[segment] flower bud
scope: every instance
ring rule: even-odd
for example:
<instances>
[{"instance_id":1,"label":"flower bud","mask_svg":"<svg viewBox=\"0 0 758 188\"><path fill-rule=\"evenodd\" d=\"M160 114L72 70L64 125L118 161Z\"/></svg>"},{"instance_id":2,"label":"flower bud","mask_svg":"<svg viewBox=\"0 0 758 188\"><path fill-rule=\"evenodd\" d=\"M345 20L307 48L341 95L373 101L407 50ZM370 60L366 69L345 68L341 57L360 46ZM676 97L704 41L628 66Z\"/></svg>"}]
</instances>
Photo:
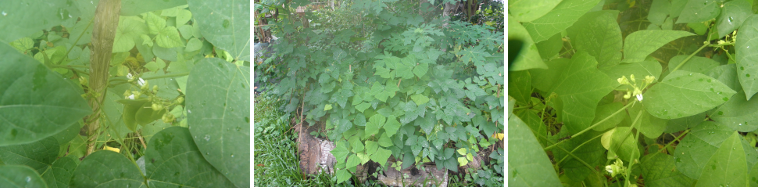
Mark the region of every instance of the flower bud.
<instances>
[{"instance_id":1,"label":"flower bud","mask_svg":"<svg viewBox=\"0 0 758 188\"><path fill-rule=\"evenodd\" d=\"M634 74L632 74L631 73L630 78L632 82L632 83L636 83L636 80Z\"/></svg>"},{"instance_id":2,"label":"flower bud","mask_svg":"<svg viewBox=\"0 0 758 188\"><path fill-rule=\"evenodd\" d=\"M645 77L645 82L648 84L650 84L654 82L655 80L655 76L651 76L649 75Z\"/></svg>"},{"instance_id":3,"label":"flower bud","mask_svg":"<svg viewBox=\"0 0 758 188\"><path fill-rule=\"evenodd\" d=\"M626 99L629 99L631 96L631 92L629 91L626 92L628 93L623 96L625 100Z\"/></svg>"},{"instance_id":4,"label":"flower bud","mask_svg":"<svg viewBox=\"0 0 758 188\"><path fill-rule=\"evenodd\" d=\"M180 98L177 98L176 102L179 104L183 103L184 102L184 98L182 97L178 97Z\"/></svg>"},{"instance_id":5,"label":"flower bud","mask_svg":"<svg viewBox=\"0 0 758 188\"><path fill-rule=\"evenodd\" d=\"M163 109L163 106L159 104L153 103L152 105L152 109L155 111L159 111Z\"/></svg>"},{"instance_id":6,"label":"flower bud","mask_svg":"<svg viewBox=\"0 0 758 188\"><path fill-rule=\"evenodd\" d=\"M127 89L123 95L128 98L128 96L132 93L128 90Z\"/></svg>"},{"instance_id":7,"label":"flower bud","mask_svg":"<svg viewBox=\"0 0 758 188\"><path fill-rule=\"evenodd\" d=\"M156 85L154 85L153 89L153 93L157 93L158 89L158 86Z\"/></svg>"}]
</instances>

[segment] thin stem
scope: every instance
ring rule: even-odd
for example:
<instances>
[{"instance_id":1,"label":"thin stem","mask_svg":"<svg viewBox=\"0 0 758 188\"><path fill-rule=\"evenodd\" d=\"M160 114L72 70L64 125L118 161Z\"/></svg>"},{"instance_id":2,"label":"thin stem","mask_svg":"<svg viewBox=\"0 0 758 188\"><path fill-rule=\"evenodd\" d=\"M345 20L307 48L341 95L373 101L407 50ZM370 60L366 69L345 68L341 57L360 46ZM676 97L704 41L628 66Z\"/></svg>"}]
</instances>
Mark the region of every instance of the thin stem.
<instances>
[{"instance_id":1,"label":"thin stem","mask_svg":"<svg viewBox=\"0 0 758 188\"><path fill-rule=\"evenodd\" d=\"M615 112L607 117L603 119L589 127L573 135L568 139L563 140L557 143L547 147L543 150L547 150L550 149L555 146L570 139L578 136L598 126L602 123L606 121L617 114L621 112L625 109L632 105L633 105L638 101L634 100L631 104L628 104Z\"/></svg>"},{"instance_id":2,"label":"thin stem","mask_svg":"<svg viewBox=\"0 0 758 188\"><path fill-rule=\"evenodd\" d=\"M144 80L148 80L164 78L171 78L184 76L189 75L189 72L184 72L186 73L179 73L171 74L156 76L145 77L143 78Z\"/></svg>"},{"instance_id":3,"label":"thin stem","mask_svg":"<svg viewBox=\"0 0 758 188\"><path fill-rule=\"evenodd\" d=\"M690 59L696 54L700 52L701 50L710 45L710 43L707 43L700 47L700 48L690 55L676 66L671 72L673 72L679 69L680 68Z\"/></svg>"},{"instance_id":4,"label":"thin stem","mask_svg":"<svg viewBox=\"0 0 758 188\"><path fill-rule=\"evenodd\" d=\"M594 140L601 137L604 134L598 134L598 135L592 138L591 139L584 142L575 148L571 150L573 151L569 152L572 153L574 152L586 144L592 141L593 140ZM564 160L568 158L568 156L564 156L560 161L555 164L558 165L564 161Z\"/></svg>"},{"instance_id":5,"label":"thin stem","mask_svg":"<svg viewBox=\"0 0 758 188\"><path fill-rule=\"evenodd\" d=\"M78 37L73 44L77 44L78 42L81 38L86 32L87 30L91 25L94 21L94 17L88 24L82 32ZM67 56L70 52L76 45L73 45L67 50L66 55ZM62 59L57 63L55 64L59 64L64 60Z\"/></svg>"},{"instance_id":6,"label":"thin stem","mask_svg":"<svg viewBox=\"0 0 758 188\"><path fill-rule=\"evenodd\" d=\"M630 174L632 170L632 166L634 163L634 152L639 150L632 150L632 152L630 156L629 162L627 169L625 178L626 180L627 185L628 187L630 183L629 181L631 174ZM635 127L643 112L644 111L640 110L637 116L633 122L629 133L627 133L627 135L631 134L631 132ZM638 141L639 131L640 130L638 130L634 139L633 141L637 146L636 142Z\"/></svg>"}]
</instances>

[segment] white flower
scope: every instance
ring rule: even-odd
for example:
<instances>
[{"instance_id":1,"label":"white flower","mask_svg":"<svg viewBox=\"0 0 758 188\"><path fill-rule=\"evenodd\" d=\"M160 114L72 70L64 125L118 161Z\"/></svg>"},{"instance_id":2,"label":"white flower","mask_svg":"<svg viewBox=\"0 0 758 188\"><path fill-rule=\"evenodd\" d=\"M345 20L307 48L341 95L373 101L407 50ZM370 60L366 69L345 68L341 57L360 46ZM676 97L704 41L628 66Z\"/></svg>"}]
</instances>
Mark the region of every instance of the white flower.
<instances>
[{"instance_id":1,"label":"white flower","mask_svg":"<svg viewBox=\"0 0 758 188\"><path fill-rule=\"evenodd\" d=\"M609 174L613 174L613 169L611 165L607 165L606 167L605 165L605 169Z\"/></svg>"},{"instance_id":2,"label":"white flower","mask_svg":"<svg viewBox=\"0 0 758 188\"><path fill-rule=\"evenodd\" d=\"M145 85L145 81L141 78L138 79L138 84L141 86Z\"/></svg>"},{"instance_id":3,"label":"white flower","mask_svg":"<svg viewBox=\"0 0 758 188\"><path fill-rule=\"evenodd\" d=\"M640 94L636 95L636 96L639 102L640 100L640 103L643 99L643 95L641 94Z\"/></svg>"},{"instance_id":4,"label":"white flower","mask_svg":"<svg viewBox=\"0 0 758 188\"><path fill-rule=\"evenodd\" d=\"M127 99L134 100L135 96L136 95L132 94L126 98L129 98Z\"/></svg>"},{"instance_id":5,"label":"white flower","mask_svg":"<svg viewBox=\"0 0 758 188\"><path fill-rule=\"evenodd\" d=\"M133 79L131 78L133 77L131 73L129 73L125 76L129 79Z\"/></svg>"}]
</instances>

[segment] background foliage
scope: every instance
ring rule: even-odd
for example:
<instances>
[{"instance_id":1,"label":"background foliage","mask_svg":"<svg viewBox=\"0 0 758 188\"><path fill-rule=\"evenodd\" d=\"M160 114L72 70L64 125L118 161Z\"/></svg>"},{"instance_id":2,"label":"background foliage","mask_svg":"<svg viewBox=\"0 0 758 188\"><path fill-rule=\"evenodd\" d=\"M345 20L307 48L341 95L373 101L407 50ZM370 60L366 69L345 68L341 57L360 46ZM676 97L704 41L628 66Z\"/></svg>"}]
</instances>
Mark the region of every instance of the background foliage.
<instances>
[{"instance_id":1,"label":"background foliage","mask_svg":"<svg viewBox=\"0 0 758 188\"><path fill-rule=\"evenodd\" d=\"M519 45L509 46L520 50L509 68L509 170L508 183L513 186L756 186L756 125L754 113L754 80L757 74L753 68L755 53L756 21L754 0L720 0L710 1L688 0L546 0L539 3L531 1L509 1L509 43L519 41Z\"/></svg>"},{"instance_id":2,"label":"background foliage","mask_svg":"<svg viewBox=\"0 0 758 188\"><path fill-rule=\"evenodd\" d=\"M249 51L250 47L249 26L249 2L225 1L170 0L162 1L123 0L110 66L108 87L100 117L84 118L93 113L86 101L88 91L89 65L93 18L98 1L72 0L33 1L0 1L0 53L3 57L0 64L0 137L0 187L156 187L175 186L208 187L249 187L249 122ZM84 123L98 118L101 123L96 145L97 151L85 157L87 136L78 134Z\"/></svg>"},{"instance_id":3,"label":"background foliage","mask_svg":"<svg viewBox=\"0 0 758 188\"><path fill-rule=\"evenodd\" d=\"M268 18L268 27L279 39L272 45L276 52L273 57L256 63L255 69L282 80L270 91L284 100L280 108L297 122L307 122L311 125L325 121L326 131L322 134L338 146L332 152L338 160L336 174L337 183L349 180L357 165L373 161L378 162L382 168L389 168L387 161L392 157L403 169L426 162L434 162L438 168L458 171L459 166L464 166L480 148L493 148L495 142L502 138L504 106L503 31L492 26L504 25L491 15L504 12L503 4L491 1L481 13L470 12L463 21L441 16L444 3L456 3L456 1L344 1L333 10L307 11L301 16L295 12L295 7L307 5L310 1L277 1L263 1L255 6L265 19L266 13L279 15L277 19ZM503 153L494 147L492 169L502 169ZM503 185L495 178L486 185ZM483 178L479 185L486 184Z\"/></svg>"}]
</instances>

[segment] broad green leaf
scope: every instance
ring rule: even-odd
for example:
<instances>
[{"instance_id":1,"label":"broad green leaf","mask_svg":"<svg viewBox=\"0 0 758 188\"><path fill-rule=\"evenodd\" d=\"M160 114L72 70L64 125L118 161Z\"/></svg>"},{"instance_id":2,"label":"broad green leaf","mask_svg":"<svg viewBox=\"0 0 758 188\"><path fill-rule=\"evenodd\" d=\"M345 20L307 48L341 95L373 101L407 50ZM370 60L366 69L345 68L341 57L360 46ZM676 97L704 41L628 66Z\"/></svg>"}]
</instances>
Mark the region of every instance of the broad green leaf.
<instances>
[{"instance_id":1,"label":"broad green leaf","mask_svg":"<svg viewBox=\"0 0 758 188\"><path fill-rule=\"evenodd\" d=\"M4 33L0 37L0 43L8 44L17 39L28 36L33 33L38 32L43 29L50 29L51 27L61 25L62 22L75 22L81 14L77 7L70 1L66 0L30 0L28 1L4 1L0 2L0 10L2 17L0 17L0 33Z\"/></svg>"},{"instance_id":2,"label":"broad green leaf","mask_svg":"<svg viewBox=\"0 0 758 188\"><path fill-rule=\"evenodd\" d=\"M158 70L161 69L165 68L166 64L165 63L162 59L158 58L155 59L157 60L147 63L144 67L146 68L153 72Z\"/></svg>"},{"instance_id":3,"label":"broad green leaf","mask_svg":"<svg viewBox=\"0 0 758 188\"><path fill-rule=\"evenodd\" d=\"M555 8L543 16L530 22L523 23L525 28L527 29L532 36L535 42L539 42L545 40L567 28L573 24L583 15L598 4L599 0L564 0L555 7Z\"/></svg>"},{"instance_id":4,"label":"broad green leaf","mask_svg":"<svg viewBox=\"0 0 758 188\"><path fill-rule=\"evenodd\" d=\"M557 33L547 40L542 41L538 43L536 43L538 50L539 54L541 55L542 59L550 59L550 58L558 56L558 54L563 47L563 42L562 37L560 33Z\"/></svg>"},{"instance_id":5,"label":"broad green leaf","mask_svg":"<svg viewBox=\"0 0 758 188\"><path fill-rule=\"evenodd\" d=\"M381 166L386 168L385 164L392 153L390 150L387 150L382 148L378 148L375 153L373 153L370 157L372 161L378 162Z\"/></svg>"},{"instance_id":6,"label":"broad green leaf","mask_svg":"<svg viewBox=\"0 0 758 188\"><path fill-rule=\"evenodd\" d=\"M531 132L526 124L517 117L513 116L509 117L508 130L508 184L511 186L562 186L547 155Z\"/></svg>"},{"instance_id":7,"label":"broad green leaf","mask_svg":"<svg viewBox=\"0 0 758 188\"><path fill-rule=\"evenodd\" d=\"M749 101L755 93L758 92L758 81L755 80L758 76L758 64L754 63L758 61L758 53L755 49L758 45L758 40L737 40L734 47L736 52L737 76L746 94L746 97ZM747 18L737 35L737 38L746 39L751 39L758 38L758 16L754 15ZM750 49L752 45L753 49ZM751 78L751 73L753 74Z\"/></svg>"},{"instance_id":8,"label":"broad green leaf","mask_svg":"<svg viewBox=\"0 0 758 188\"><path fill-rule=\"evenodd\" d=\"M47 186L39 174L32 169L27 166L19 165L0 165L0 187L19 187L17 188L26 187L47 187Z\"/></svg>"},{"instance_id":9,"label":"broad green leaf","mask_svg":"<svg viewBox=\"0 0 758 188\"><path fill-rule=\"evenodd\" d=\"M669 9L671 5L671 4L670 0L653 0L648 14L647 19L652 23L658 25L662 25L664 21L667 17L669 13Z\"/></svg>"},{"instance_id":10,"label":"broad green leaf","mask_svg":"<svg viewBox=\"0 0 758 188\"><path fill-rule=\"evenodd\" d=\"M215 46L229 52L235 59L239 60L250 61L250 49L251 45L250 34L250 1L220 0L188 0L187 2L196 22L194 24L199 26L201 34L204 38Z\"/></svg>"},{"instance_id":11,"label":"broad green leaf","mask_svg":"<svg viewBox=\"0 0 758 188\"><path fill-rule=\"evenodd\" d=\"M137 112L135 115L135 119L138 124L143 126L143 127L152 122L158 119L160 119L167 110L165 109L160 110L162 111L154 111L151 107L152 103L148 102L147 102L137 110Z\"/></svg>"},{"instance_id":12,"label":"broad green leaf","mask_svg":"<svg viewBox=\"0 0 758 188\"><path fill-rule=\"evenodd\" d=\"M547 136L547 127L544 123L539 115L535 112L531 110L524 110L514 113L527 124L534 135L544 148L547 144L547 140L543 138ZM484 131L486 136L491 138L495 131L488 129ZM483 120L483 117L479 116L473 118L476 126L478 119ZM487 123L479 123L478 125L481 130L484 126L488 126ZM495 127L492 125L488 125L491 126ZM543 137L540 137L541 134Z\"/></svg>"},{"instance_id":13,"label":"broad green leaf","mask_svg":"<svg viewBox=\"0 0 758 188\"><path fill-rule=\"evenodd\" d=\"M336 171L337 181L337 183L340 183L345 181L351 178L353 176L346 170L348 169L340 169Z\"/></svg>"},{"instance_id":14,"label":"broad green leaf","mask_svg":"<svg viewBox=\"0 0 758 188\"><path fill-rule=\"evenodd\" d=\"M363 112L372 105L370 103L366 103L362 102L355 107L358 111Z\"/></svg>"},{"instance_id":15,"label":"broad green leaf","mask_svg":"<svg viewBox=\"0 0 758 188\"><path fill-rule=\"evenodd\" d=\"M346 168L350 168L355 167L361 162L359 158L358 158L356 154L351 154L347 161L346 166Z\"/></svg>"},{"instance_id":16,"label":"broad green leaf","mask_svg":"<svg viewBox=\"0 0 758 188\"><path fill-rule=\"evenodd\" d=\"M561 120L565 123L571 133L575 133L589 127L594 119L596 107L601 98L609 93L618 86L618 82L608 77L597 69L597 63L594 58L583 51L579 51L572 57L572 62L555 77L555 82L551 90L558 94L563 103L563 108L560 112L564 114Z\"/></svg>"},{"instance_id":17,"label":"broad green leaf","mask_svg":"<svg viewBox=\"0 0 758 188\"><path fill-rule=\"evenodd\" d=\"M385 123L386 119L383 115L379 114L376 114L369 118L369 122L366 125L365 129L364 138L367 138L373 135L378 133L379 129L383 127Z\"/></svg>"},{"instance_id":18,"label":"broad green leaf","mask_svg":"<svg viewBox=\"0 0 758 188\"><path fill-rule=\"evenodd\" d=\"M475 66L480 66L484 64L485 58L490 57L491 55L483 49L481 45L478 45L478 46L466 48L460 52L461 56L460 58L461 62L468 64L469 62L473 62ZM533 48L536 48L536 45L532 45Z\"/></svg>"},{"instance_id":19,"label":"broad green leaf","mask_svg":"<svg viewBox=\"0 0 758 188\"><path fill-rule=\"evenodd\" d=\"M717 17L721 11L719 7L720 2L715 0L689 0L679 16L677 23L684 23L703 22Z\"/></svg>"},{"instance_id":20,"label":"broad green leaf","mask_svg":"<svg viewBox=\"0 0 758 188\"><path fill-rule=\"evenodd\" d=\"M743 187L747 186L747 179L748 167L744 164L746 164L745 152L741 144L742 137L738 132L734 131L729 138L726 139L716 151L705 166L696 185L697 186L706 186L713 187L717 186L736 187Z\"/></svg>"},{"instance_id":21,"label":"broad green leaf","mask_svg":"<svg viewBox=\"0 0 758 188\"><path fill-rule=\"evenodd\" d=\"M44 180L45 180L49 187L68 187L72 176L74 171L77 167L76 163L72 157L62 157L55 161L52 165L48 171L41 175Z\"/></svg>"},{"instance_id":22,"label":"broad green leaf","mask_svg":"<svg viewBox=\"0 0 758 188\"><path fill-rule=\"evenodd\" d=\"M93 153L86 157L79 165L73 173L70 184L71 187L137 187L144 186L144 179L137 166L122 155L112 151L102 150Z\"/></svg>"},{"instance_id":23,"label":"broad green leaf","mask_svg":"<svg viewBox=\"0 0 758 188\"><path fill-rule=\"evenodd\" d=\"M166 20L155 14L151 12L148 12L145 17L145 20L149 30L150 34L155 35L159 34L166 26Z\"/></svg>"},{"instance_id":24,"label":"broad green leaf","mask_svg":"<svg viewBox=\"0 0 758 188\"><path fill-rule=\"evenodd\" d=\"M85 116L91 114L92 110L82 96L83 92L80 88L67 80L57 73L53 72L37 61L28 56L22 54L7 44L0 44L0 56L3 57L0 61L0 87L0 134L0 146L4 146L29 143L48 137L68 128Z\"/></svg>"},{"instance_id":25,"label":"broad green leaf","mask_svg":"<svg viewBox=\"0 0 758 188\"><path fill-rule=\"evenodd\" d=\"M624 42L624 57L623 62L630 62L628 63L643 61L650 54L671 41L684 37L693 35L695 35L689 32L676 30L641 30L632 33L627 36Z\"/></svg>"},{"instance_id":26,"label":"broad green leaf","mask_svg":"<svg viewBox=\"0 0 758 188\"><path fill-rule=\"evenodd\" d=\"M356 153L360 152L364 150L364 146L362 142L358 139L355 139L355 141L351 142L351 145L353 149L352 151L355 153ZM359 137L354 137L357 138Z\"/></svg>"},{"instance_id":27,"label":"broad green leaf","mask_svg":"<svg viewBox=\"0 0 758 188\"><path fill-rule=\"evenodd\" d=\"M572 179L585 179L592 173L594 169L589 168L577 159L568 155L567 152L557 147L561 147L569 151L576 149L572 154L592 166L603 164L606 160L606 153L608 150L601 144L600 140L594 140L589 143L589 140L603 133L602 132L588 131L588 132L560 144L552 149L555 159L561 159L566 158L560 168ZM549 137L553 142L557 142L558 139L566 137L570 135L567 129L562 129L559 133Z\"/></svg>"},{"instance_id":28,"label":"broad green leaf","mask_svg":"<svg viewBox=\"0 0 758 188\"><path fill-rule=\"evenodd\" d=\"M184 47L183 40L180 36L177 29L173 26L169 26L160 30L157 36L155 37L156 43L158 46L166 48L183 47Z\"/></svg>"},{"instance_id":29,"label":"broad green leaf","mask_svg":"<svg viewBox=\"0 0 758 188\"><path fill-rule=\"evenodd\" d=\"M370 156L368 154L361 152L362 153L357 153L356 155L360 160L360 164L365 164L370 160Z\"/></svg>"},{"instance_id":30,"label":"broad green leaf","mask_svg":"<svg viewBox=\"0 0 758 188\"><path fill-rule=\"evenodd\" d=\"M56 160L58 156L59 144L54 137L49 137L33 143L19 145L0 147L0 161L4 162L7 165L22 165L30 167L36 170L36 172L42 174L42 178L50 185L58 185L62 183L67 186L71 176L71 172L76 168L76 164L70 158L66 157Z\"/></svg>"},{"instance_id":31,"label":"broad green leaf","mask_svg":"<svg viewBox=\"0 0 758 188\"><path fill-rule=\"evenodd\" d=\"M249 104L251 83L249 83L250 77L249 68L239 67L218 58L201 59L190 74L187 82L186 105L189 129L193 134L197 146L204 156L211 164L239 187L249 186L250 160L250 147L249 143L250 137L250 108Z\"/></svg>"},{"instance_id":32,"label":"broad green leaf","mask_svg":"<svg viewBox=\"0 0 758 188\"><path fill-rule=\"evenodd\" d=\"M201 49L203 45L202 41L201 41L196 38L191 38L187 43L185 50L185 52L193 52Z\"/></svg>"},{"instance_id":33,"label":"broad green leaf","mask_svg":"<svg viewBox=\"0 0 758 188\"><path fill-rule=\"evenodd\" d=\"M508 66L508 70L512 71L516 71L532 69L546 69L548 68L542 60L539 53L535 43L532 39L529 32L524 28L525 27L514 20L509 14L508 19L508 30L509 28L508 37L510 39L516 40L520 40L525 44L522 44L522 50L517 54L515 59L513 63Z\"/></svg>"},{"instance_id":34,"label":"broad green leaf","mask_svg":"<svg viewBox=\"0 0 758 188\"><path fill-rule=\"evenodd\" d=\"M745 132L751 132L758 129L758 100L746 100L744 93L741 91L735 95L728 101L714 110L709 115L710 118L722 125L724 125L736 131Z\"/></svg>"},{"instance_id":35,"label":"broad green leaf","mask_svg":"<svg viewBox=\"0 0 758 188\"><path fill-rule=\"evenodd\" d=\"M413 68L413 73L419 78L423 77L427 72L428 70L428 64L424 63L421 63L417 65Z\"/></svg>"},{"instance_id":36,"label":"broad green leaf","mask_svg":"<svg viewBox=\"0 0 758 188\"><path fill-rule=\"evenodd\" d=\"M387 119L385 126L384 124L385 133L388 134L388 137L392 137L397 131L400 127L401 126L400 122L398 122L396 117L394 115L390 115Z\"/></svg>"},{"instance_id":37,"label":"broad green leaf","mask_svg":"<svg viewBox=\"0 0 758 188\"><path fill-rule=\"evenodd\" d=\"M394 74L391 75L389 70L386 68L379 66L377 66L376 69L376 73L373 75L378 75L382 77L383 78L390 78L390 79L394 78Z\"/></svg>"},{"instance_id":38,"label":"broad green leaf","mask_svg":"<svg viewBox=\"0 0 758 188\"><path fill-rule=\"evenodd\" d=\"M556 82L561 81L555 78L571 63L571 59L559 58L550 61L546 63L550 68L546 70L539 69L529 70L531 77L532 81L531 82L533 87L537 90L547 92L551 90L551 86ZM510 77L509 80L510 83Z\"/></svg>"},{"instance_id":39,"label":"broad green leaf","mask_svg":"<svg viewBox=\"0 0 758 188\"><path fill-rule=\"evenodd\" d=\"M737 74L737 68L736 64L726 64L728 65L723 65L716 67L705 73L704 74L717 79L729 87L733 90L737 91L741 91L743 90L738 77Z\"/></svg>"},{"instance_id":40,"label":"broad green leaf","mask_svg":"<svg viewBox=\"0 0 758 188\"><path fill-rule=\"evenodd\" d=\"M641 164L642 174L645 178L645 185L652 187L690 187L694 185L694 180L682 174L676 169L675 162L675 158L670 155L659 153L649 154L641 158Z\"/></svg>"},{"instance_id":41,"label":"broad green leaf","mask_svg":"<svg viewBox=\"0 0 758 188\"><path fill-rule=\"evenodd\" d=\"M339 141L336 146L336 148L329 152L332 153L338 161L345 161L349 152L348 148L347 147L347 143L344 141ZM371 146L370 146L367 141L367 152L370 152Z\"/></svg>"},{"instance_id":42,"label":"broad green leaf","mask_svg":"<svg viewBox=\"0 0 758 188\"><path fill-rule=\"evenodd\" d=\"M609 151L612 151L617 154L619 158L623 160L629 162L628 159L638 159L641 154L638 148L639 142L634 139L634 135L630 127L618 127L613 129L611 134L611 140L609 148ZM631 116L638 116L634 112Z\"/></svg>"},{"instance_id":43,"label":"broad green leaf","mask_svg":"<svg viewBox=\"0 0 758 188\"><path fill-rule=\"evenodd\" d=\"M620 123L624 118L625 113L618 113L612 116L611 115L622 108L623 104L616 102L612 103L604 104L598 106L596 110L596 114L594 119L592 123L593 125L604 119L609 118L603 122L599 125L593 128L593 130L598 131L604 131L614 127ZM635 114L634 112L630 114Z\"/></svg>"},{"instance_id":44,"label":"broad green leaf","mask_svg":"<svg viewBox=\"0 0 758 188\"><path fill-rule=\"evenodd\" d=\"M661 63L654 61L641 61L643 62L631 63L622 63L615 65L606 67L600 69L612 79L617 79L623 76L630 77L631 74L634 74L638 79L643 78L646 76L655 76L657 81L660 77L662 70ZM615 89L623 91L627 90L631 91L635 90L631 86L627 85L621 85Z\"/></svg>"},{"instance_id":45,"label":"broad green leaf","mask_svg":"<svg viewBox=\"0 0 758 188\"><path fill-rule=\"evenodd\" d=\"M710 121L706 121L691 129L690 133L682 139L674 152L674 158L676 161L676 168L683 174L693 179L699 179L702 172L711 157L721 145L723 141L727 139L734 131L725 126L719 125Z\"/></svg>"},{"instance_id":46,"label":"broad green leaf","mask_svg":"<svg viewBox=\"0 0 758 188\"><path fill-rule=\"evenodd\" d=\"M31 38L27 37L23 37L10 43L10 45L18 50L18 51L23 52L34 47L34 42ZM79 48L75 48L73 49L77 49Z\"/></svg>"},{"instance_id":47,"label":"broad green leaf","mask_svg":"<svg viewBox=\"0 0 758 188\"><path fill-rule=\"evenodd\" d=\"M651 115L640 105L634 105L628 109L629 117L636 118L636 116L641 110L642 114L638 120L638 125L635 125L636 129L640 131L646 138L654 139L660 136L666 128L668 120L660 119Z\"/></svg>"},{"instance_id":48,"label":"broad green leaf","mask_svg":"<svg viewBox=\"0 0 758 188\"><path fill-rule=\"evenodd\" d=\"M230 158L222 158L221 156L205 157L201 154L201 150L194 144L198 141L193 141L193 137L187 128L179 127L170 127L156 134L149 142L145 156L145 163L147 182L150 187L166 187L179 185L189 187L211 187L215 186L224 187L231 187L237 184L241 187L249 184L249 172L233 172L248 175L236 181L230 180L240 176L235 174L225 173L219 170L221 168L212 166L211 160L220 159L237 162L236 158L248 157L246 160L249 161L249 154L245 154L243 150L238 150L227 152L218 152L229 155L230 152ZM238 162L234 168L249 170L249 162ZM108 157L109 161L115 158L121 158L127 162L132 168L136 167L122 155ZM125 167L101 167L98 168L112 169L127 168ZM89 169L91 174L97 170ZM197 126L197 124L192 124L191 127ZM102 163L109 164L108 162L100 162ZM111 171L112 174L118 174Z\"/></svg>"},{"instance_id":49,"label":"broad green leaf","mask_svg":"<svg viewBox=\"0 0 758 188\"><path fill-rule=\"evenodd\" d=\"M112 49L114 53L119 52L127 52L132 49L135 45L135 39L141 37L139 36L148 32L148 30L144 20L136 16L121 16L119 19L119 23L116 31L116 35L113 44L113 49Z\"/></svg>"},{"instance_id":50,"label":"broad green leaf","mask_svg":"<svg viewBox=\"0 0 758 188\"><path fill-rule=\"evenodd\" d=\"M661 119L675 119L694 115L711 109L729 100L736 92L731 89L717 80L699 73L695 73L681 70L678 70L668 75L664 80L648 89L644 96L642 103L650 114Z\"/></svg>"},{"instance_id":51,"label":"broad green leaf","mask_svg":"<svg viewBox=\"0 0 758 188\"><path fill-rule=\"evenodd\" d=\"M704 111L703 113L697 114L692 116L675 119L672 119L667 122L666 130L664 130L664 133L673 133L685 130L686 129L692 128L698 125L704 121L706 115Z\"/></svg>"},{"instance_id":52,"label":"broad green leaf","mask_svg":"<svg viewBox=\"0 0 758 188\"><path fill-rule=\"evenodd\" d=\"M424 95L420 94L415 94L411 96L411 98L416 104L421 105L427 103L429 100L429 98Z\"/></svg>"},{"instance_id":53,"label":"broad green leaf","mask_svg":"<svg viewBox=\"0 0 758 188\"><path fill-rule=\"evenodd\" d=\"M677 70L684 70L692 72L700 73L705 74L710 71L719 66L719 63L711 59L697 56L694 56L686 62ZM682 61L688 57L687 55L679 55L671 58L669 62L669 71L678 66Z\"/></svg>"},{"instance_id":54,"label":"broad green leaf","mask_svg":"<svg viewBox=\"0 0 758 188\"><path fill-rule=\"evenodd\" d=\"M325 105L323 110L326 111L331 110L333 108L331 104L327 104Z\"/></svg>"},{"instance_id":55,"label":"broad green leaf","mask_svg":"<svg viewBox=\"0 0 758 188\"><path fill-rule=\"evenodd\" d=\"M128 100L130 104L124 104L123 115L122 113L123 121L124 123L129 130L133 131L137 131L137 126L136 115L139 110L147 103L150 103L145 99L139 99L137 100ZM128 101L126 100L119 100L122 101Z\"/></svg>"},{"instance_id":56,"label":"broad green leaf","mask_svg":"<svg viewBox=\"0 0 758 188\"><path fill-rule=\"evenodd\" d=\"M388 148L394 145L392 142L392 141L387 135L387 133L383 134L382 135L378 140L378 144L383 147Z\"/></svg>"},{"instance_id":57,"label":"broad green leaf","mask_svg":"<svg viewBox=\"0 0 758 188\"><path fill-rule=\"evenodd\" d=\"M136 15L147 12L158 10L160 10L187 4L187 1L181 0L163 0L159 1L149 0L123 0L121 9L120 14L124 16ZM89 3L89 1L86 2Z\"/></svg>"},{"instance_id":58,"label":"broad green leaf","mask_svg":"<svg viewBox=\"0 0 758 188\"><path fill-rule=\"evenodd\" d=\"M581 17L575 24L567 29L568 35L571 39L572 45L575 49L585 51L596 58L600 69L618 64L621 60L622 37L620 28L616 20L618 16L619 12L615 10L606 10L604 11L590 12Z\"/></svg>"},{"instance_id":59,"label":"broad green leaf","mask_svg":"<svg viewBox=\"0 0 758 188\"><path fill-rule=\"evenodd\" d=\"M722 10L722 14L720 14L716 22L717 29L719 34L718 38L721 38L731 33L735 30L740 28L740 27L747 18L753 14L751 8L751 4L747 1L730 1L723 4Z\"/></svg>"},{"instance_id":60,"label":"broad green leaf","mask_svg":"<svg viewBox=\"0 0 758 188\"><path fill-rule=\"evenodd\" d=\"M192 17L192 13L188 10L187 10L182 9L178 11L178 14L176 18L176 25L179 26L183 25L189 21Z\"/></svg>"},{"instance_id":61,"label":"broad green leaf","mask_svg":"<svg viewBox=\"0 0 758 188\"><path fill-rule=\"evenodd\" d=\"M541 17L545 15L557 5L562 1L560 0L539 0L535 1L531 0L516 0L512 1L508 1L508 7L509 15L512 15L516 21L521 22L529 22Z\"/></svg>"}]
</instances>

